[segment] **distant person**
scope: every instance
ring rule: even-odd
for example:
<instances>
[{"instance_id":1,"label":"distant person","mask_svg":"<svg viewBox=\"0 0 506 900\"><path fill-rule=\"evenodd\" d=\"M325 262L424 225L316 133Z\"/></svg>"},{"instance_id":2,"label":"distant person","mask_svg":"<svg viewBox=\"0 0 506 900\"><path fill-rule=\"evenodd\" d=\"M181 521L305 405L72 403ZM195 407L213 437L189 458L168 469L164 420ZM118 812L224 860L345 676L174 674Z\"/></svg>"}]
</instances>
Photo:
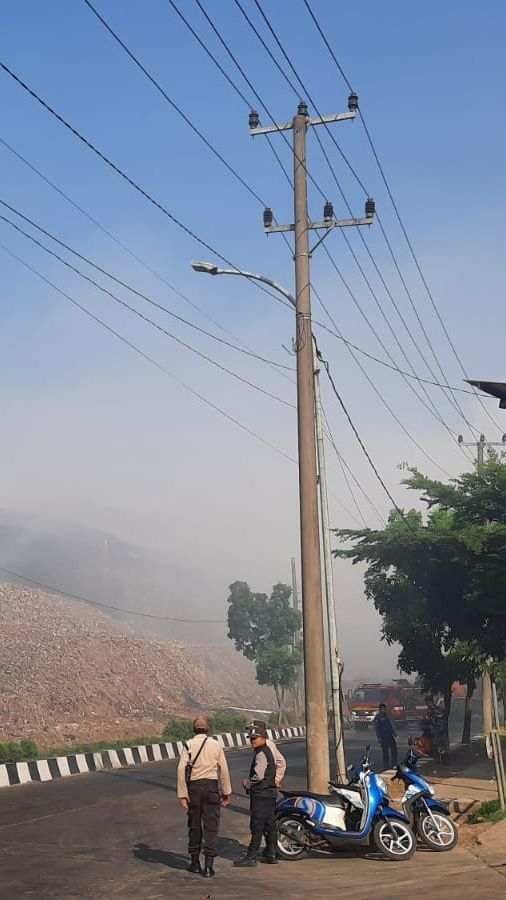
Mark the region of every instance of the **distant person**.
<instances>
[{"instance_id":1,"label":"distant person","mask_svg":"<svg viewBox=\"0 0 506 900\"><path fill-rule=\"evenodd\" d=\"M386 769L396 766L398 757L396 739L397 735L388 716L386 704L380 702L377 714L374 720L374 725L376 736L382 748L383 760L383 768Z\"/></svg>"},{"instance_id":2,"label":"distant person","mask_svg":"<svg viewBox=\"0 0 506 900\"><path fill-rule=\"evenodd\" d=\"M285 760L272 742L268 741L266 727L262 723L251 726L249 735L254 751L248 779L243 780L243 786L250 797L250 822L251 840L245 857L241 860L234 862L234 867L252 867L256 865L263 836L267 844L261 861L270 864L277 864L276 848L276 828L274 815L278 786L286 768ZM271 749L270 743L275 749Z\"/></svg>"},{"instance_id":3,"label":"distant person","mask_svg":"<svg viewBox=\"0 0 506 900\"><path fill-rule=\"evenodd\" d=\"M229 771L223 748L216 738L210 737L210 722L204 717L197 717L193 723L194 736L185 744L179 761L177 773L177 792L181 805L188 813L189 844L188 849L191 859L189 872L209 877L214 875L214 861L217 851L217 842L219 830L221 806L229 806L232 789ZM203 871L199 860L203 842L205 861Z\"/></svg>"}]
</instances>

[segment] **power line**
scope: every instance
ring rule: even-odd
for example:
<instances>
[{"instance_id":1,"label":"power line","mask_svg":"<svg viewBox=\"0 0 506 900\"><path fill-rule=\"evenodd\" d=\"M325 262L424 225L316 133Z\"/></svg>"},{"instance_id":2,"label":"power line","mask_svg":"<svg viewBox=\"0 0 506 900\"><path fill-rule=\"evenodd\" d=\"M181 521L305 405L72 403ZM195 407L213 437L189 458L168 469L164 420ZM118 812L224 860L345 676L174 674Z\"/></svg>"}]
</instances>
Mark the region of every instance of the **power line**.
<instances>
[{"instance_id":1,"label":"power line","mask_svg":"<svg viewBox=\"0 0 506 900\"><path fill-rule=\"evenodd\" d=\"M446 391L448 384L441 384L421 348L392 293L362 232L360 232L360 238L368 256L407 334L428 370L432 375L434 382L441 386L445 397L459 414L463 415L461 408L447 396ZM416 377L416 371L381 304L377 294L367 276L346 234L342 231L340 232L371 294L380 313L412 373ZM316 131L316 138L328 167L345 203L350 215L353 215L352 210L344 192L318 132ZM428 391L422 388L424 394L438 419L442 422L442 416ZM430 339L424 330L427 340L430 345ZM389 243L386 233L384 233L385 240ZM423 324L420 319L420 324L423 330ZM416 314L417 311L413 304ZM393 361L389 354L389 358Z\"/></svg>"},{"instance_id":2,"label":"power line","mask_svg":"<svg viewBox=\"0 0 506 900\"><path fill-rule=\"evenodd\" d=\"M295 405L264 389L208 356L177 336L167 330L152 319L142 313L74 266L54 251L49 248L33 236L26 232L8 218L0 214L0 219L8 224L17 231L51 256L119 304L127 309L143 321L152 326L178 344L233 378L272 399L291 408L295 408ZM51 239L64 246L73 253L73 250L50 234ZM95 265L88 260L89 265ZM31 223L37 228L37 224ZM44 231L45 235L49 233Z\"/></svg>"},{"instance_id":3,"label":"power line","mask_svg":"<svg viewBox=\"0 0 506 900\"><path fill-rule=\"evenodd\" d=\"M233 344L202 328L195 323L179 315L172 310L133 287L108 271L61 240L1 198L0 203L40 232L102 274L106 276L141 299L185 325L221 344L270 365L289 371L294 371L291 367L270 360L252 351L247 350Z\"/></svg>"},{"instance_id":4,"label":"power line","mask_svg":"<svg viewBox=\"0 0 506 900\"><path fill-rule=\"evenodd\" d=\"M54 182L10 144L0 136L0 143L33 172L134 259L178 296L218 328L235 340L240 346L222 342L233 349L244 352L250 356L277 368L290 370L290 368L278 362L268 359L253 351L220 323L170 282L80 205ZM391 370L428 385L439 387L445 387L440 382L427 379L420 376L403 370L399 367L377 357L346 339L343 335L329 330L323 323L315 322L320 327L371 360ZM455 386L451 386L451 390L477 397L476 391ZM220 340L217 336L200 329L203 333L216 340ZM199 328L195 324L180 317L185 323L194 328ZM161 306L167 312L172 315L171 311ZM252 105L246 100L247 106ZM173 5L172 0L168 0Z\"/></svg>"},{"instance_id":5,"label":"power line","mask_svg":"<svg viewBox=\"0 0 506 900\"><path fill-rule=\"evenodd\" d=\"M214 146L180 107L168 94L160 84L129 48L89 0L82 0L133 62L143 73L171 107L186 123L203 142L208 149L215 155L226 168L253 197L258 202L265 207L265 203L258 194Z\"/></svg>"},{"instance_id":6,"label":"power line","mask_svg":"<svg viewBox=\"0 0 506 900\"><path fill-rule=\"evenodd\" d=\"M274 122L274 119L269 109L265 105L260 96L249 79L244 70L230 49L219 31L201 3L201 0L195 0L199 8L202 12L204 16L228 54L238 69L252 91L266 112L270 119ZM434 460L426 453L418 442L407 431L398 418L387 404L387 407L396 420L421 452L428 458L430 462L443 471L447 475L449 474ZM236 4L251 25L250 19L245 14L240 4L235 0ZM326 196L313 179L312 180L325 198ZM388 352L382 343L382 345L388 355ZM387 402L379 395L384 403ZM256 34L257 34L256 29L254 29ZM409 386L412 390L412 385ZM282 132L280 132L283 136L284 136ZM393 358L392 361L394 363Z\"/></svg>"},{"instance_id":7,"label":"power line","mask_svg":"<svg viewBox=\"0 0 506 900\"><path fill-rule=\"evenodd\" d=\"M250 111L252 107L251 102L247 98L204 42L173 0L168 0L171 6L181 20L185 25L200 46L218 69L230 86L247 107ZM291 185L291 179L278 154L273 145L270 137L266 135L269 146L289 184Z\"/></svg>"},{"instance_id":8,"label":"power line","mask_svg":"<svg viewBox=\"0 0 506 900\"><path fill-rule=\"evenodd\" d=\"M212 20L204 9L200 0L195 1L203 13L206 19L229 55L255 95L271 119L274 120L270 112L263 102L260 96L253 86L251 82L246 75L243 69L217 29ZM279 65L268 48L249 18L246 14L238 0L235 0L236 4L241 11L259 39L260 39L263 45L279 69ZM395 362L391 356L383 343L374 330L375 334L385 351L390 357L395 368L398 370L398 366L395 366ZM411 390L414 390L416 396L423 404L424 402L410 383L407 382ZM451 431L441 417L436 411L436 416L444 425L451 434ZM419 444L415 441L418 448L422 450L432 463L438 466L432 458L425 453ZM313 182L320 191L322 196L326 196L316 182L311 178ZM294 91L295 89L288 78L288 82ZM311 177L307 169L305 169L309 177ZM281 133L284 137L282 131Z\"/></svg>"},{"instance_id":9,"label":"power line","mask_svg":"<svg viewBox=\"0 0 506 900\"><path fill-rule=\"evenodd\" d=\"M218 258L229 266L238 268L235 264L187 226L128 175L91 142L58 113L17 75L4 63L0 59L0 67L8 75L47 111L114 171L118 175L175 224L185 233ZM254 282L257 288L275 299L279 302L281 299L260 283Z\"/></svg>"},{"instance_id":10,"label":"power line","mask_svg":"<svg viewBox=\"0 0 506 900\"><path fill-rule=\"evenodd\" d=\"M368 383L382 404L397 423L403 432L413 444L425 457L429 462L441 471L448 477L452 475L446 471L422 446L410 432L397 415L367 372L361 363L356 357L351 345L346 343L347 348L355 362L366 379ZM327 306L313 285L313 290L323 308L338 334L341 333Z\"/></svg>"},{"instance_id":11,"label":"power line","mask_svg":"<svg viewBox=\"0 0 506 900\"><path fill-rule=\"evenodd\" d=\"M197 5L203 14L211 28L212 28L218 39L232 60L246 82L266 112L270 119L274 122L274 119L270 111L263 102L260 96L249 79L240 63L238 61L221 34L208 14L200 1L201 0L196 0ZM410 435L409 435L411 439L415 442L416 446L427 456L431 463L435 465L440 468L439 464L437 463L427 454L425 452L419 443ZM236 0L236 3L243 13L245 15L244 11L240 5ZM392 411L391 411L394 416L401 425L401 427L405 430L401 423ZM321 190L317 184L318 189L319 189L323 196L325 196ZM249 18L246 16L248 22L250 22ZM441 470L448 474L444 469ZM393 358L392 360L393 364L394 362ZM413 387L410 385L411 389Z\"/></svg>"},{"instance_id":12,"label":"power line","mask_svg":"<svg viewBox=\"0 0 506 900\"><path fill-rule=\"evenodd\" d=\"M469 376L441 315L436 302L427 281L395 199L377 150L374 143L363 113L359 107L359 115L369 144L399 224L422 282L432 306L448 342L466 380ZM316 16L307 0L303 1L331 57L349 89L354 91ZM380 226L399 274L409 297L410 295L400 271L392 249L380 221ZM498 424L491 415L478 392L475 392L477 398L495 427L499 428ZM417 312L417 318L421 326Z\"/></svg>"},{"instance_id":13,"label":"power line","mask_svg":"<svg viewBox=\"0 0 506 900\"><path fill-rule=\"evenodd\" d=\"M260 96L249 79L244 70L232 52L221 34L216 27L214 23L207 13L202 4L199 0L195 0L199 8L216 35L218 39L232 60L244 79L259 101L262 107L267 113L270 119L274 122L273 116L263 102ZM390 357L393 365L393 369L401 373L403 372L395 363L392 357ZM450 430L446 424L438 414L436 411L436 416L445 426L450 433L451 434ZM246 15L240 4L237 4L241 10L241 11L249 23L250 21ZM430 461L434 464L440 468L439 464L434 462L431 457L429 457ZM413 369L413 374L416 380L418 380L414 371ZM419 448L424 452L423 450L417 442L415 442ZM279 68L279 65L273 56L274 61ZM172 0L169 0L172 6L174 6ZM434 382L439 386L440 386L440 382ZM395 418L399 421L393 412L391 411ZM382 345L387 353L389 355L386 349L383 344ZM444 474L449 474L443 469L441 470L446 473ZM293 85L289 82L291 86L294 91ZM320 188L320 193L325 196L321 190ZM422 400L421 399L417 393L418 399ZM256 34L258 35L257 31L254 29ZM199 43L203 44L202 43L199 38ZM280 134L284 137L283 133Z\"/></svg>"},{"instance_id":14,"label":"power line","mask_svg":"<svg viewBox=\"0 0 506 900\"><path fill-rule=\"evenodd\" d=\"M232 263L209 243L200 237L173 214L161 203L154 198L121 169L91 142L58 113L19 77L4 63L0 60L0 67L7 74L34 99L67 129L104 162L117 174L190 237L210 252L214 254L229 265Z\"/></svg>"},{"instance_id":15,"label":"power line","mask_svg":"<svg viewBox=\"0 0 506 900\"><path fill-rule=\"evenodd\" d=\"M85 3L113 38L148 79L172 108L198 136L209 150L213 153L233 176L264 209L266 204L258 194L205 136L202 132L182 109L167 93L158 82L95 8L89 0L84 0ZM285 235L285 240L289 247L289 243ZM278 161L285 172L281 161Z\"/></svg>"},{"instance_id":16,"label":"power line","mask_svg":"<svg viewBox=\"0 0 506 900\"><path fill-rule=\"evenodd\" d=\"M347 488L360 520L363 526L367 529L367 523L359 506L344 464L341 455L338 450L330 430L328 419L325 414L322 407L322 411L325 422L323 427L323 431L330 445L334 450L341 469L342 474L346 484ZM359 524L358 519L354 518Z\"/></svg>"},{"instance_id":17,"label":"power line","mask_svg":"<svg viewBox=\"0 0 506 900\"><path fill-rule=\"evenodd\" d=\"M263 9L259 0L253 0L282 54L303 90L314 107L318 115L321 115L315 102L292 62L270 21ZM342 231L342 236L362 274L388 327L399 346L407 362L411 364L401 345L389 320L386 316L377 297L358 260L344 231ZM364 236L360 230L359 236L391 300L407 331L421 355L424 362L428 364L401 313L383 278ZM366 193L368 192L341 149L331 129L325 124L324 126L332 141ZM327 154L324 151L324 156L343 199L351 216L353 214L351 207L346 197ZM274 56L263 40L254 26L246 15L247 20L269 55L279 69L281 68ZM460 414L469 428L476 431L466 416L457 399L453 397L453 405ZM437 417L442 421L442 419L429 395L425 391L430 403L433 407ZM445 374L436 356L436 361L444 381L447 381ZM287 80L298 97L298 92L291 81ZM317 136L318 141L323 151L323 146L319 137ZM234 1L241 8L239 0ZM429 368L434 378L434 372Z\"/></svg>"},{"instance_id":18,"label":"power line","mask_svg":"<svg viewBox=\"0 0 506 900\"><path fill-rule=\"evenodd\" d=\"M398 506L378 470L357 429L349 413L339 392L338 391L331 373L328 361L319 356L324 367L333 390L353 432L368 462L381 486L395 509L404 522L410 527L411 526L402 509Z\"/></svg>"},{"instance_id":19,"label":"power line","mask_svg":"<svg viewBox=\"0 0 506 900\"><path fill-rule=\"evenodd\" d=\"M117 237L59 187L5 140L0 135L0 143L18 159L99 229L117 245L172 291L176 295L215 326L235 341L235 344L220 340L218 336L199 328L193 323L180 317L188 326L200 330L212 338L235 350L265 363L274 369L291 370L288 366L266 358L254 351L186 295L177 288L160 273ZM279 374L286 378L282 370ZM166 309L170 315L174 314Z\"/></svg>"},{"instance_id":20,"label":"power line","mask_svg":"<svg viewBox=\"0 0 506 900\"><path fill-rule=\"evenodd\" d=\"M154 365L165 374L172 378L180 385L220 414L290 462L297 464L296 460L233 417L221 408L188 385L131 342L124 337L102 320L44 276L20 257L0 242L0 248L6 252L78 308L132 349L139 353L142 357ZM341 500L331 491L334 498L348 515L354 520L353 515ZM36 242L44 250L43 246L29 235L25 235ZM343 458L345 464L350 472L349 467Z\"/></svg>"},{"instance_id":21,"label":"power line","mask_svg":"<svg viewBox=\"0 0 506 900\"><path fill-rule=\"evenodd\" d=\"M39 581L22 574L0 566L0 572L49 591L64 597L74 599L96 607L104 608L144 618L181 623L223 624L224 619L193 619L173 617L138 611L125 608L90 599Z\"/></svg>"},{"instance_id":22,"label":"power line","mask_svg":"<svg viewBox=\"0 0 506 900\"><path fill-rule=\"evenodd\" d=\"M104 321L89 310L74 298L56 285L28 263L0 242L0 248L34 274L94 321L143 358L213 410L217 412L227 420L287 460L297 465L297 460L258 434L228 412L182 380L145 352L118 332Z\"/></svg>"},{"instance_id":23,"label":"power line","mask_svg":"<svg viewBox=\"0 0 506 900\"><path fill-rule=\"evenodd\" d=\"M317 320L313 319L313 324L339 340L370 360L398 374L402 374L406 377L431 386L444 387L440 382L430 380L409 372L374 355L350 341L341 334L331 329L323 323ZM475 391L455 386L451 386L453 391L476 397ZM317 293L316 289L312 283L313 292ZM484 399L494 400L494 398L489 398L485 397Z\"/></svg>"},{"instance_id":24,"label":"power line","mask_svg":"<svg viewBox=\"0 0 506 900\"><path fill-rule=\"evenodd\" d=\"M272 123L276 126L276 122L272 113L265 103L247 75L243 67L234 54L223 37L220 31L214 23L200 0L194 0L218 39L231 59L260 105ZM319 185L308 170L304 161L297 158L297 161L305 170L309 179L326 201L326 195ZM293 157L293 149L284 132L280 130L279 134L288 147Z\"/></svg>"},{"instance_id":25,"label":"power line","mask_svg":"<svg viewBox=\"0 0 506 900\"><path fill-rule=\"evenodd\" d=\"M349 465L337 446L331 430L329 420L324 407L322 406L322 410L326 428L326 434L331 446L335 453L343 469L345 469L360 491L365 500L376 514L382 525L386 524L385 520L380 512L353 472ZM355 505L358 511L358 504L346 479L350 493L354 500ZM364 525L368 527L361 512L360 511L360 516Z\"/></svg>"}]
</instances>

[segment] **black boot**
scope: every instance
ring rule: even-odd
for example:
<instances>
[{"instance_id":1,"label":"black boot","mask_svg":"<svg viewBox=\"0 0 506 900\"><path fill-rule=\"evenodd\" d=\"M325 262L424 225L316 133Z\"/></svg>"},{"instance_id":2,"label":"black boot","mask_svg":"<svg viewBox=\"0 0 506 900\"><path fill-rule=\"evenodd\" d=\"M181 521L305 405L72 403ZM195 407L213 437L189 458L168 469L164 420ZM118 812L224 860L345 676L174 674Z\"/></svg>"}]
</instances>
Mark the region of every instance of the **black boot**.
<instances>
[{"instance_id":1,"label":"black boot","mask_svg":"<svg viewBox=\"0 0 506 900\"><path fill-rule=\"evenodd\" d=\"M276 851L276 845L267 845L264 851L260 861L266 864L277 864L278 862Z\"/></svg>"},{"instance_id":2,"label":"black boot","mask_svg":"<svg viewBox=\"0 0 506 900\"><path fill-rule=\"evenodd\" d=\"M201 874L202 871L200 861L200 855L197 853L191 853L191 861L190 865L187 870L189 872L195 874Z\"/></svg>"},{"instance_id":3,"label":"black boot","mask_svg":"<svg viewBox=\"0 0 506 900\"><path fill-rule=\"evenodd\" d=\"M203 877L207 878L211 878L215 875L214 866L214 857L205 855L205 865L204 869L202 873Z\"/></svg>"},{"instance_id":4,"label":"black boot","mask_svg":"<svg viewBox=\"0 0 506 900\"><path fill-rule=\"evenodd\" d=\"M256 855L250 855L249 853L242 859L234 862L233 865L235 867L252 867L256 866L257 862Z\"/></svg>"}]
</instances>

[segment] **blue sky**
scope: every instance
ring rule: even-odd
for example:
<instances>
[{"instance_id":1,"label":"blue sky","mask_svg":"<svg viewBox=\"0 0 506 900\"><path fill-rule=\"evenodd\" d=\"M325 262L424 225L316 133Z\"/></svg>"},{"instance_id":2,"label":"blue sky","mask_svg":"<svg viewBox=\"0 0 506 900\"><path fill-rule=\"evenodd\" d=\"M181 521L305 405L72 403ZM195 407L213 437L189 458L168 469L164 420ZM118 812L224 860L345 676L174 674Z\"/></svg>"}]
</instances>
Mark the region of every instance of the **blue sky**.
<instances>
[{"instance_id":1,"label":"blue sky","mask_svg":"<svg viewBox=\"0 0 506 900\"><path fill-rule=\"evenodd\" d=\"M297 552L296 469L204 406L99 328L1 250L1 392L7 439L0 458L14 475L3 504L40 507L106 522L105 510L121 510L126 530L191 562L195 517L201 521L203 565L216 605L229 581L247 576L263 590L276 578L288 578L289 557ZM356 91L409 231L448 328L471 376L503 377L505 144L504 4L371 2L342 4L313 0L312 6ZM280 237L263 237L260 205L231 176L130 61L81 0L19 1L0 6L1 59L62 115L181 220L238 265L262 272L293 288L292 260ZM250 346L285 363L294 324L285 310L247 284L193 275L188 261L212 256L147 203L42 109L5 74L0 72L1 136L145 261ZM97 8L171 96L283 222L292 220L291 193L264 139L248 136L247 110L165 1L96 0ZM0 222L0 241L194 387L289 454L296 452L294 414L209 367L118 307ZM3 199L129 282L205 327L206 322L0 145ZM396 465L404 459L438 475L388 415L341 345L324 335L321 339L351 413L389 485L403 503ZM300 0L264 0L264 8L322 113L344 111L348 92ZM410 259L359 121L333 126L333 133L374 198L426 328L451 383L459 384L462 377ZM210 0L204 5L278 122L291 119L298 102L231 0ZM418 442L453 475L467 464L442 426L428 414L398 376L366 361L366 370ZM385 355L321 252L314 257L312 278L346 337L384 359ZM270 369L219 346L156 313L153 318L233 370L291 401L294 388ZM326 243L397 363L403 359L339 233ZM337 443L363 485L384 511L388 506L330 393L323 394ZM417 371L427 377L428 371L404 332L356 234L349 235L384 310ZM366 236L384 277L409 324L418 328L377 225ZM178 5L248 98L251 94L192 0L181 0ZM308 135L309 169L341 217L347 214L312 134ZM321 136L354 211L361 215L364 197L324 132ZM461 396L468 419L491 439L500 438L501 414L489 404L499 427L494 428L475 399ZM430 391L445 421L454 433L470 429L437 389ZM360 594L360 582L339 568L349 609ZM350 508L353 503L333 459L332 492ZM270 46L276 50L252 0L242 3ZM310 188L310 215L321 218L323 198ZM279 135L275 146L288 168L291 153ZM332 500L335 524L354 524ZM315 302L315 318L325 319Z\"/></svg>"}]
</instances>

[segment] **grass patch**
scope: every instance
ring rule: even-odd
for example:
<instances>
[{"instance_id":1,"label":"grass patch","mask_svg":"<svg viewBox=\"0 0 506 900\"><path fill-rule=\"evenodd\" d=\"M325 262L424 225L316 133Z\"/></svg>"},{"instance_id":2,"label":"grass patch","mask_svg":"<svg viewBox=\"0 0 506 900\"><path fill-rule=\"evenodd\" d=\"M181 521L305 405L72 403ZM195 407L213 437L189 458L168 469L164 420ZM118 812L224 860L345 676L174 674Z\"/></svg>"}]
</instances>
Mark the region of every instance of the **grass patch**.
<instances>
[{"instance_id":1,"label":"grass patch","mask_svg":"<svg viewBox=\"0 0 506 900\"><path fill-rule=\"evenodd\" d=\"M499 800L492 800L490 801L485 801L468 815L467 823L472 825L484 823L486 822L495 823L499 822L506 818L506 810L501 810Z\"/></svg>"},{"instance_id":2,"label":"grass patch","mask_svg":"<svg viewBox=\"0 0 506 900\"><path fill-rule=\"evenodd\" d=\"M501 744L505 749L506 747L506 731L502 730L499 733ZM478 740L483 744L485 744L486 740L486 736L485 735L481 735Z\"/></svg>"},{"instance_id":3,"label":"grass patch","mask_svg":"<svg viewBox=\"0 0 506 900\"><path fill-rule=\"evenodd\" d=\"M0 764L5 763L28 761L86 753L95 753L110 749L114 750L167 742L187 741L193 734L192 720L183 718L172 718L166 725L161 736L145 736L115 740L91 742L80 744L68 744L62 747L54 747L46 749L39 748L33 740L23 740L19 742L10 742L0 743ZM210 718L212 733L217 734L231 732L246 732L248 722L245 717L222 714L217 714Z\"/></svg>"}]
</instances>

